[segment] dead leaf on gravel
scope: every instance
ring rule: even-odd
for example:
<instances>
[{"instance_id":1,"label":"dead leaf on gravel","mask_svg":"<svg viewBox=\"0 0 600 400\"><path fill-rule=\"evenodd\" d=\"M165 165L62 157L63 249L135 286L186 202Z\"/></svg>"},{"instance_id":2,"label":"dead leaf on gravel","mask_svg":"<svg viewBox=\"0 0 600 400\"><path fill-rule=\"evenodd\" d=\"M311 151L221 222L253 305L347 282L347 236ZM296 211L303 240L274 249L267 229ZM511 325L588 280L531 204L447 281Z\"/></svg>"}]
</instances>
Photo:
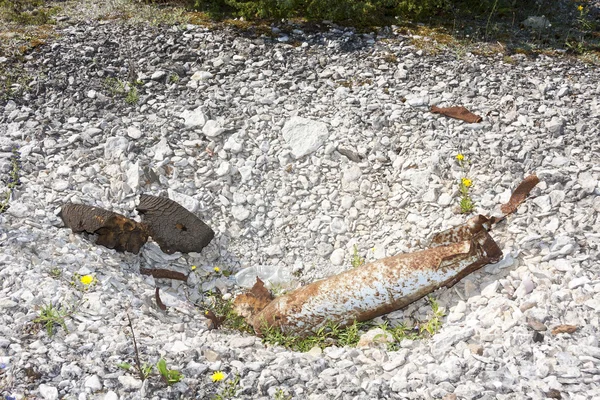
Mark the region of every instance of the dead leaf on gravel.
<instances>
[{"instance_id":1,"label":"dead leaf on gravel","mask_svg":"<svg viewBox=\"0 0 600 400\"><path fill-rule=\"evenodd\" d=\"M578 328L577 326L573 325L559 325L555 327L551 331L553 335L557 335L562 333L566 333L570 334L575 332Z\"/></svg>"},{"instance_id":2,"label":"dead leaf on gravel","mask_svg":"<svg viewBox=\"0 0 600 400\"><path fill-rule=\"evenodd\" d=\"M501 211L505 214L510 214L516 211L518 206L525 200L531 191L540 181L538 177L534 174L525 178L517 187L513 192L508 202L501 206Z\"/></svg>"},{"instance_id":3,"label":"dead leaf on gravel","mask_svg":"<svg viewBox=\"0 0 600 400\"><path fill-rule=\"evenodd\" d=\"M155 289L155 299L158 306L161 310L166 311L167 308L162 301L159 294L159 289L157 286Z\"/></svg>"},{"instance_id":4,"label":"dead leaf on gravel","mask_svg":"<svg viewBox=\"0 0 600 400\"><path fill-rule=\"evenodd\" d=\"M482 117L472 113L467 109L465 107L461 106L441 108L434 105L430 108L432 113L437 113L453 118L465 121L468 123L477 123L482 121Z\"/></svg>"},{"instance_id":5,"label":"dead leaf on gravel","mask_svg":"<svg viewBox=\"0 0 600 400\"><path fill-rule=\"evenodd\" d=\"M246 293L237 296L234 301L234 311L239 315L247 319L247 321L250 320L267 306L273 299L273 297L269 291L265 286L263 281L257 277L257 281L254 285L251 290Z\"/></svg>"}]
</instances>

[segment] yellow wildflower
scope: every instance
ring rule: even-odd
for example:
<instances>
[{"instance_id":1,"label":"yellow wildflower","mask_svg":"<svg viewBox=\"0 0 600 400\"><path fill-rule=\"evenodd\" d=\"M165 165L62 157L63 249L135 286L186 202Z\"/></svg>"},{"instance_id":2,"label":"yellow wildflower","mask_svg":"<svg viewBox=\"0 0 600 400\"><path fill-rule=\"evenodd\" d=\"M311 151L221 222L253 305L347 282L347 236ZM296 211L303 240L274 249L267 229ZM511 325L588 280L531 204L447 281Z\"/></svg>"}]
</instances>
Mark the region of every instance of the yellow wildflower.
<instances>
[{"instance_id":1,"label":"yellow wildflower","mask_svg":"<svg viewBox=\"0 0 600 400\"><path fill-rule=\"evenodd\" d=\"M467 178L462 178L462 182L461 180L463 186L467 187L467 188L472 186L472 180L471 180Z\"/></svg>"},{"instance_id":2,"label":"yellow wildflower","mask_svg":"<svg viewBox=\"0 0 600 400\"><path fill-rule=\"evenodd\" d=\"M80 278L81 283L85 285L89 285L94 281L94 277L91 275L85 275Z\"/></svg>"},{"instance_id":3,"label":"yellow wildflower","mask_svg":"<svg viewBox=\"0 0 600 400\"><path fill-rule=\"evenodd\" d=\"M220 268L218 267L214 267L214 271L217 273L221 272L220 271Z\"/></svg>"},{"instance_id":4,"label":"yellow wildflower","mask_svg":"<svg viewBox=\"0 0 600 400\"><path fill-rule=\"evenodd\" d=\"M579 5L577 9L579 10L577 11L581 11L579 12L583 11L584 7L581 5Z\"/></svg>"},{"instance_id":5,"label":"yellow wildflower","mask_svg":"<svg viewBox=\"0 0 600 400\"><path fill-rule=\"evenodd\" d=\"M196 265L192 265L191 268L192 271L195 271L197 267Z\"/></svg>"},{"instance_id":6,"label":"yellow wildflower","mask_svg":"<svg viewBox=\"0 0 600 400\"><path fill-rule=\"evenodd\" d=\"M217 382L221 381L225 378L225 374L221 371L216 371L211 375L211 379L213 382Z\"/></svg>"},{"instance_id":7,"label":"yellow wildflower","mask_svg":"<svg viewBox=\"0 0 600 400\"><path fill-rule=\"evenodd\" d=\"M464 159L464 155L459 153L459 154L456 155L456 159L459 161L463 161Z\"/></svg>"}]
</instances>

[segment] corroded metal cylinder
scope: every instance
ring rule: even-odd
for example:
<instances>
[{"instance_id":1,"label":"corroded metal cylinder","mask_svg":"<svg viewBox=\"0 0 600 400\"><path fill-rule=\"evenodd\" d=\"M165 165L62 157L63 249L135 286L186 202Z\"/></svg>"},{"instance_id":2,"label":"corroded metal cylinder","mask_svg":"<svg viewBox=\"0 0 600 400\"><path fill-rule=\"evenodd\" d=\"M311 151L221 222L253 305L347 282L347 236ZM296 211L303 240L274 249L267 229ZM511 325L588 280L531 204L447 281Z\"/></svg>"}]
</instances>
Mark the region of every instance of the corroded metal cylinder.
<instances>
[{"instance_id":1,"label":"corroded metal cylinder","mask_svg":"<svg viewBox=\"0 0 600 400\"><path fill-rule=\"evenodd\" d=\"M432 242L433 248L412 253L385 258L325 279L313 283L273 300L261 311L252 318L252 325L258 334L267 327L275 327L287 334L306 336L325 326L330 322L344 326L357 321L366 321L404 307L422 297L443 286L451 286L468 274L489 263L497 262L502 256L502 252L487 231L491 221L481 216L477 216L458 229L453 229L436 236Z\"/></svg>"}]
</instances>

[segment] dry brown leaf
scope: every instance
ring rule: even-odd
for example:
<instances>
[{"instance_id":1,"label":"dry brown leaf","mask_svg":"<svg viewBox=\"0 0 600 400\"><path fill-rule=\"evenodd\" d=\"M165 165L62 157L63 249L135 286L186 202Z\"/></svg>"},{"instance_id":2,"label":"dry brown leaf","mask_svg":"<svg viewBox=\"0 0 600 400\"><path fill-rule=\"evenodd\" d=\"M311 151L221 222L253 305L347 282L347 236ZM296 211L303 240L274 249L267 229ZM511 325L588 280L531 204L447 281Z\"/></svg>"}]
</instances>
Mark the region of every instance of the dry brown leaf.
<instances>
[{"instance_id":1,"label":"dry brown leaf","mask_svg":"<svg viewBox=\"0 0 600 400\"><path fill-rule=\"evenodd\" d=\"M508 202L501 206L501 211L505 214L509 214L515 212L520 204L526 199L530 192L539 182L539 178L535 175L530 175L523 180L517 187L513 192Z\"/></svg>"},{"instance_id":2,"label":"dry brown leaf","mask_svg":"<svg viewBox=\"0 0 600 400\"><path fill-rule=\"evenodd\" d=\"M578 327L574 325L558 325L551 330L552 334L555 335L563 333L567 333L570 334L574 332L578 329Z\"/></svg>"},{"instance_id":3,"label":"dry brown leaf","mask_svg":"<svg viewBox=\"0 0 600 400\"><path fill-rule=\"evenodd\" d=\"M210 320L208 327L209 330L216 329L218 329L222 324L225 319L224 315L221 317L217 317L214 313L214 312L210 310L206 310L204 314L206 318Z\"/></svg>"},{"instance_id":4,"label":"dry brown leaf","mask_svg":"<svg viewBox=\"0 0 600 400\"><path fill-rule=\"evenodd\" d=\"M465 107L461 106L441 108L434 105L430 108L432 113L437 113L453 118L465 121L468 123L477 123L482 121L482 117L472 113L467 109Z\"/></svg>"},{"instance_id":5,"label":"dry brown leaf","mask_svg":"<svg viewBox=\"0 0 600 400\"><path fill-rule=\"evenodd\" d=\"M270 303L273 299L273 297L266 287L261 279L257 277L257 281L254 285L251 290L246 293L237 296L234 301L234 311L239 315L245 318L248 323L251 323L252 319Z\"/></svg>"},{"instance_id":6,"label":"dry brown leaf","mask_svg":"<svg viewBox=\"0 0 600 400\"><path fill-rule=\"evenodd\" d=\"M159 289L157 286L155 289L155 299L158 306L161 310L166 311L167 308L161 300L160 297L159 293Z\"/></svg>"}]
</instances>

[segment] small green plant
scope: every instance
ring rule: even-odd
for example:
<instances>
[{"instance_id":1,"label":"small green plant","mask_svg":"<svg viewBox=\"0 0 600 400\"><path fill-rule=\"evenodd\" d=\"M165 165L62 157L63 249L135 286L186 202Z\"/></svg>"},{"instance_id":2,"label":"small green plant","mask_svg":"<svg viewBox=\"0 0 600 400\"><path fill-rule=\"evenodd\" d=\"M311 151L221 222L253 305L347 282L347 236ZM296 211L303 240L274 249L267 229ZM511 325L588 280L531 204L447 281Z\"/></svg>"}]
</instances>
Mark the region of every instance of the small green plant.
<instances>
[{"instance_id":1,"label":"small green plant","mask_svg":"<svg viewBox=\"0 0 600 400\"><path fill-rule=\"evenodd\" d=\"M73 315L76 311L78 307L74 305L70 307L62 307L56 308L51 302L41 307L39 316L34 319L32 322L44 325L49 336L53 336L55 326L61 326L68 334L68 329L66 325L65 319Z\"/></svg>"},{"instance_id":2,"label":"small green plant","mask_svg":"<svg viewBox=\"0 0 600 400\"><path fill-rule=\"evenodd\" d=\"M388 344L388 351L394 351L398 350L401 341L405 339L414 340L422 340L432 336L438 332L442 325L441 320L445 314L440 309L437 300L431 296L428 297L432 311L432 315L428 320L417 323L414 327L409 327L404 322L393 327L388 326L387 322L378 326L380 328L392 335L393 341Z\"/></svg>"},{"instance_id":3,"label":"small green plant","mask_svg":"<svg viewBox=\"0 0 600 400\"><path fill-rule=\"evenodd\" d=\"M50 276L51 276L54 278L59 278L62 274L62 270L56 266L49 271Z\"/></svg>"},{"instance_id":4,"label":"small green plant","mask_svg":"<svg viewBox=\"0 0 600 400\"><path fill-rule=\"evenodd\" d=\"M104 85L111 95L112 96L121 96L127 94L127 84L123 81L119 79L109 77L104 80Z\"/></svg>"},{"instance_id":5,"label":"small green plant","mask_svg":"<svg viewBox=\"0 0 600 400\"><path fill-rule=\"evenodd\" d=\"M342 328L338 325L331 322L320 328L312 335L305 337L300 337L283 333L281 330L275 327L265 325L261 330L263 334L263 343L273 345L278 345L283 346L295 351L306 352L315 347L323 348L331 345L346 346L354 346L358 343L360 336L360 331L364 324L354 321L354 323Z\"/></svg>"},{"instance_id":6,"label":"small green plant","mask_svg":"<svg viewBox=\"0 0 600 400\"><path fill-rule=\"evenodd\" d=\"M137 87L144 83L140 81L136 81L132 83L129 83L119 79L110 77L104 80L104 86L108 91L112 97L124 97L126 103L133 105L139 103L139 95Z\"/></svg>"},{"instance_id":7,"label":"small green plant","mask_svg":"<svg viewBox=\"0 0 600 400\"><path fill-rule=\"evenodd\" d=\"M239 389L240 376L236 375L234 379L230 379L225 382L221 391L214 396L212 400L225 400L233 398L236 394Z\"/></svg>"},{"instance_id":8,"label":"small green plant","mask_svg":"<svg viewBox=\"0 0 600 400\"><path fill-rule=\"evenodd\" d=\"M254 334L254 329L248 324L244 318L236 313L233 308L233 299L226 300L219 294L213 292L213 291L204 292L205 301L203 303L203 307L211 310L214 315L216 320L221 321L222 326L226 328L243 332ZM205 315L209 315L208 310Z\"/></svg>"},{"instance_id":9,"label":"small green plant","mask_svg":"<svg viewBox=\"0 0 600 400\"><path fill-rule=\"evenodd\" d=\"M275 391L274 396L274 400L290 400L292 399L292 395L286 393L283 388L279 388Z\"/></svg>"},{"instance_id":10,"label":"small green plant","mask_svg":"<svg viewBox=\"0 0 600 400\"><path fill-rule=\"evenodd\" d=\"M353 254L351 262L352 267L355 268L359 267L365 264L365 258L360 256L359 253L358 246L355 244L353 247Z\"/></svg>"},{"instance_id":11,"label":"small green plant","mask_svg":"<svg viewBox=\"0 0 600 400\"><path fill-rule=\"evenodd\" d=\"M135 86L131 86L129 90L125 99L126 103L133 105L138 103L139 99L139 96L137 88Z\"/></svg>"},{"instance_id":12,"label":"small green plant","mask_svg":"<svg viewBox=\"0 0 600 400\"><path fill-rule=\"evenodd\" d=\"M132 339L134 346L135 363L138 375L143 382L151 375L153 369L152 365L146 363L142 364L140 360L139 353L131 319L127 313L128 325L130 328L132 335ZM132 368L129 364L124 362L119 364L119 367L126 369Z\"/></svg>"},{"instance_id":13,"label":"small green plant","mask_svg":"<svg viewBox=\"0 0 600 400\"><path fill-rule=\"evenodd\" d=\"M162 357L157 363L157 368L163 379L167 384L169 386L176 383L181 381L184 377L180 372L176 370L172 370L167 368L166 362Z\"/></svg>"},{"instance_id":14,"label":"small green plant","mask_svg":"<svg viewBox=\"0 0 600 400\"><path fill-rule=\"evenodd\" d=\"M21 184L20 178L21 164L20 152L19 152L17 147L13 147L12 152L10 163L11 164L11 168L9 172L8 177L7 189L5 193L4 199L0 202L0 213L4 213L9 207L9 203L15 188Z\"/></svg>"},{"instance_id":15,"label":"small green plant","mask_svg":"<svg viewBox=\"0 0 600 400\"><path fill-rule=\"evenodd\" d=\"M436 299L429 295L428 299L430 303L432 311L432 315L430 319L426 322L420 325L419 329L422 336L426 331L431 337L438 332L442 325L441 318L445 315L443 311L440 310L439 305Z\"/></svg>"},{"instance_id":16,"label":"small green plant","mask_svg":"<svg viewBox=\"0 0 600 400\"><path fill-rule=\"evenodd\" d=\"M0 0L0 17L5 20L23 25L41 25L54 23L53 16L60 12L61 8L56 6L52 7L45 7L45 0Z\"/></svg>"},{"instance_id":17,"label":"small green plant","mask_svg":"<svg viewBox=\"0 0 600 400\"><path fill-rule=\"evenodd\" d=\"M461 212L464 214L472 212L474 209L474 204L470 195L470 190L473 184L472 180L466 177L468 162L465 158L463 154L456 155L456 159L460 166L463 172L463 176L460 180L458 184L460 195L460 200L459 204Z\"/></svg>"},{"instance_id":18,"label":"small green plant","mask_svg":"<svg viewBox=\"0 0 600 400\"><path fill-rule=\"evenodd\" d=\"M169 82L171 83L175 83L179 82L180 78L178 74L176 73L174 73L169 76Z\"/></svg>"}]
</instances>

